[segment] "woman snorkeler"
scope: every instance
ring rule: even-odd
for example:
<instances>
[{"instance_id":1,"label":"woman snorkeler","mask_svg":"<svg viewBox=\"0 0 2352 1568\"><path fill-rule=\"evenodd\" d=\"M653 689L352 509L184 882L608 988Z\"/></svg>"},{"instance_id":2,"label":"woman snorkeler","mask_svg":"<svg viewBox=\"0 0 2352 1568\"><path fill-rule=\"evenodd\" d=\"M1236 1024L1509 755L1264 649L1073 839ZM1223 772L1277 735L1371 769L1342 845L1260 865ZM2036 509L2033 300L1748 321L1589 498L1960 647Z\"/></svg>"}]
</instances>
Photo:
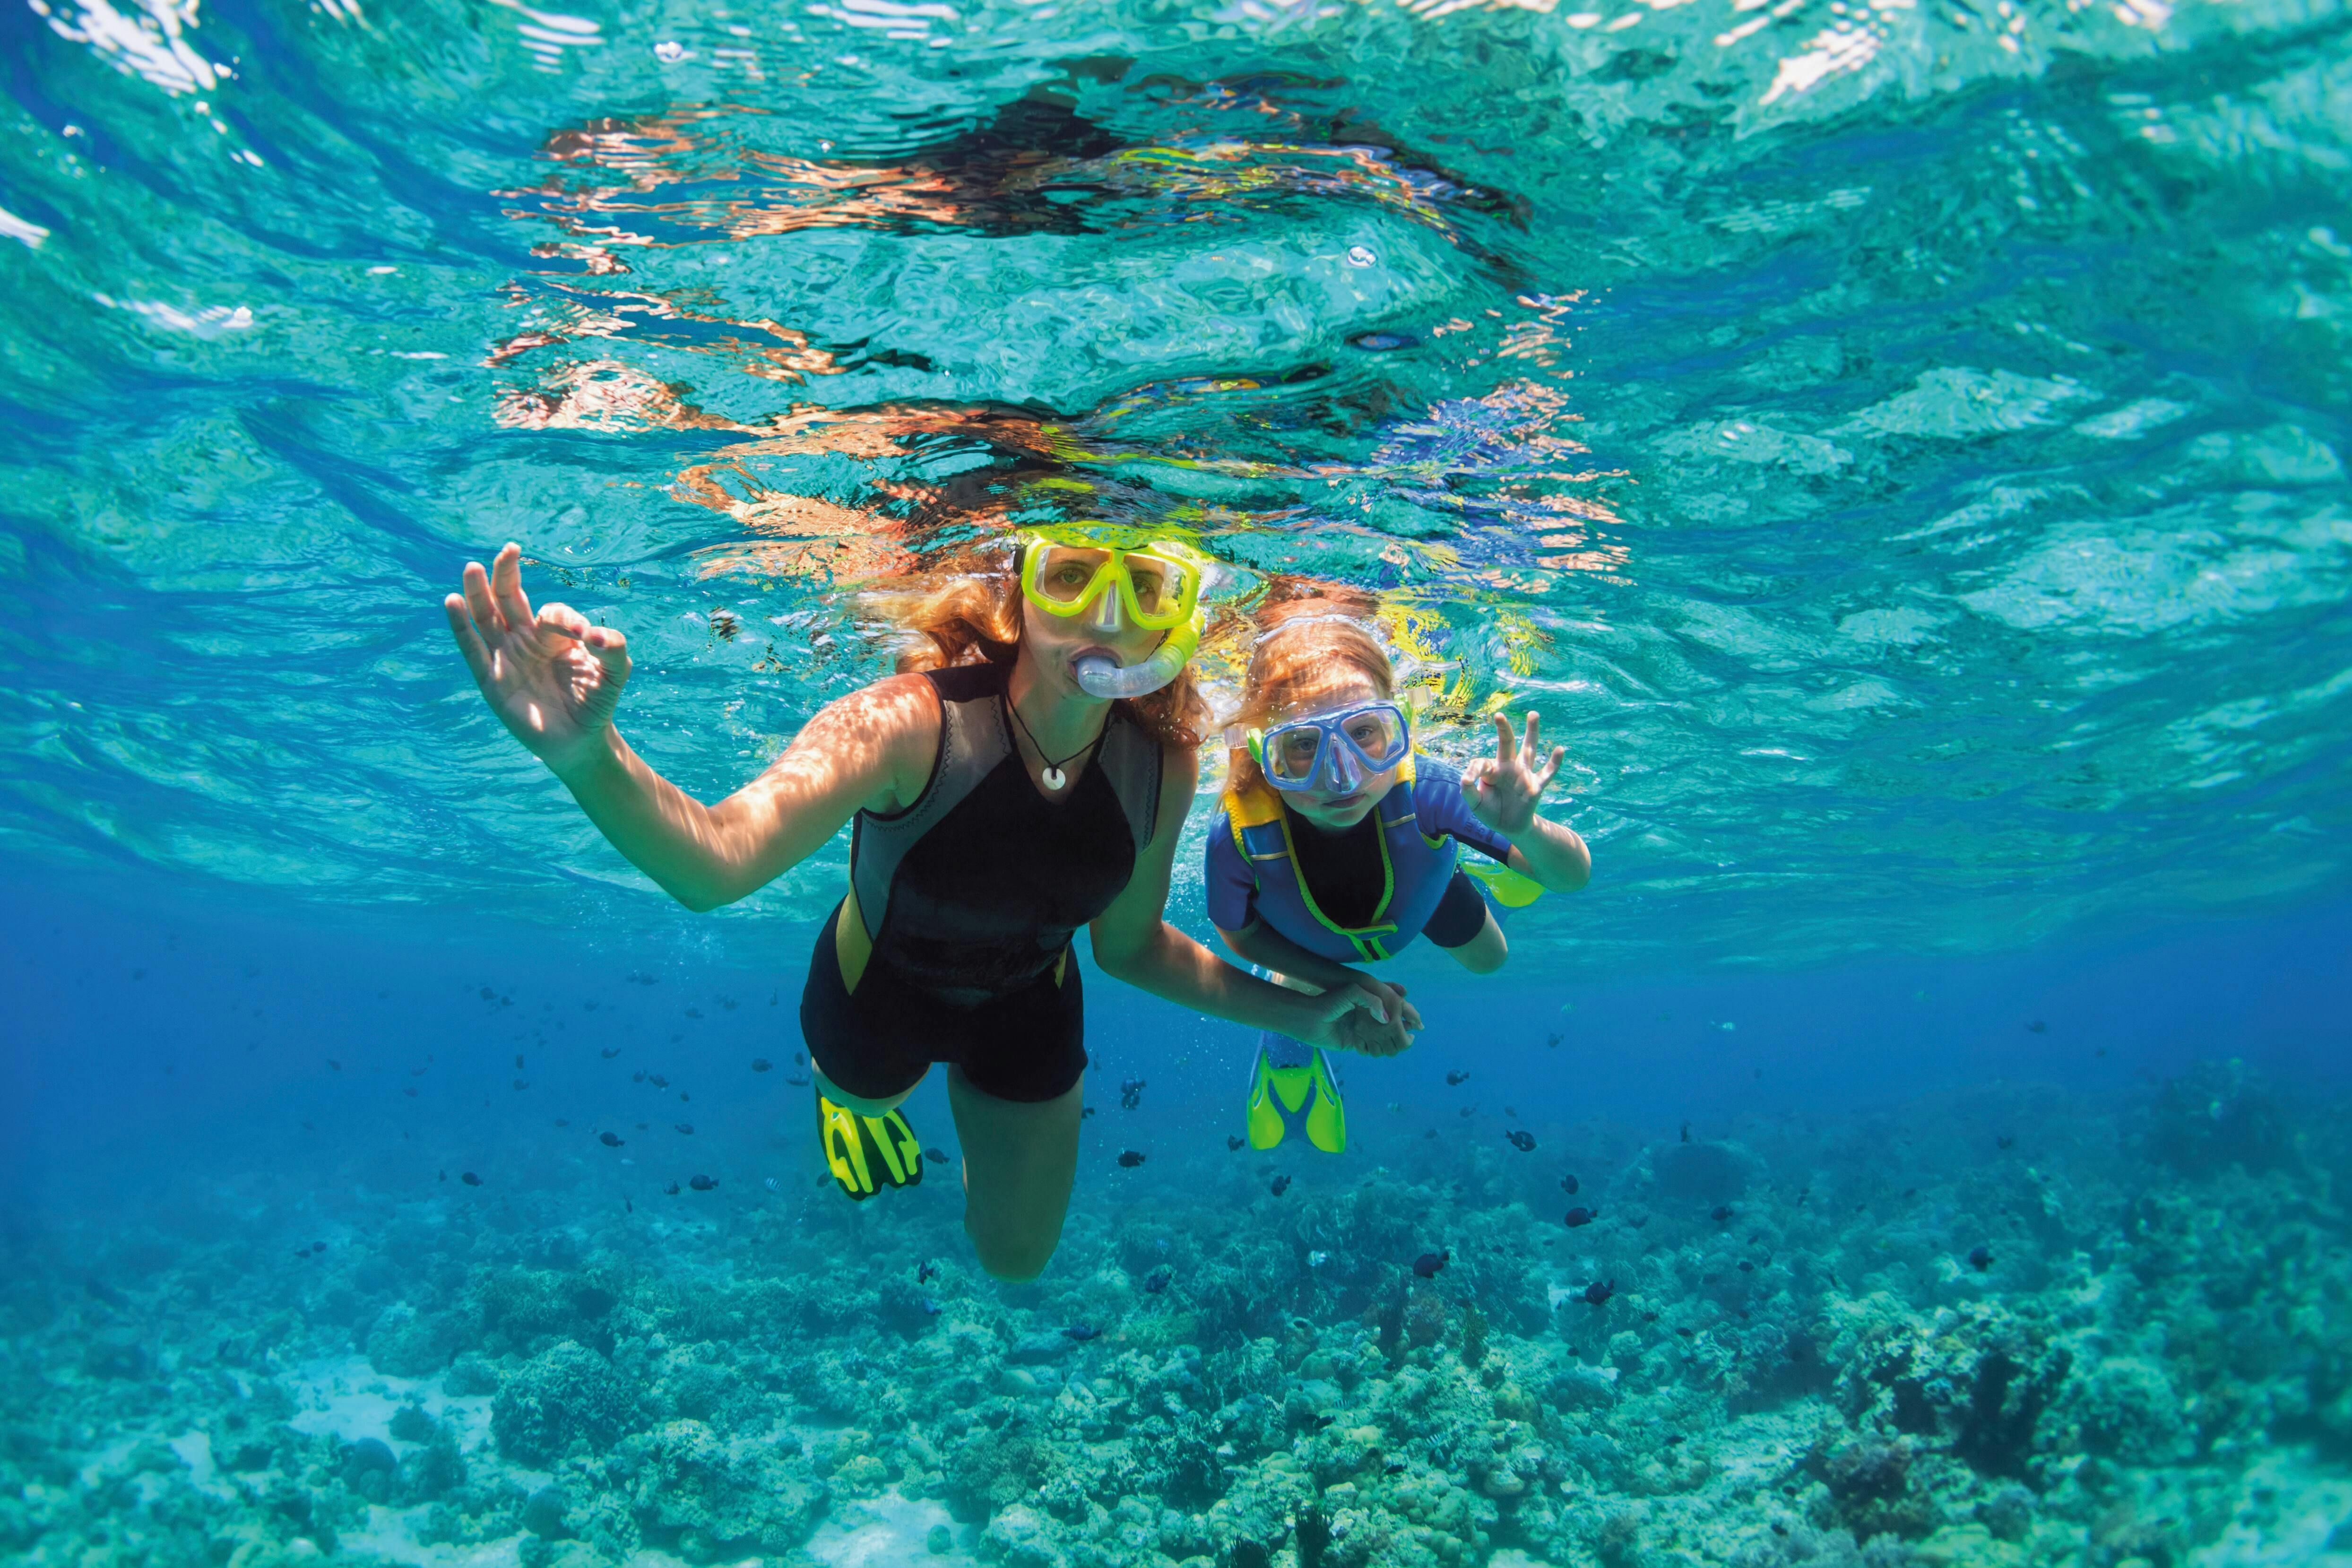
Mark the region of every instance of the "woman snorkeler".
<instances>
[{"instance_id":1,"label":"woman snorkeler","mask_svg":"<svg viewBox=\"0 0 2352 1568\"><path fill-rule=\"evenodd\" d=\"M948 1095L964 1152L965 1224L983 1268L1008 1280L1038 1276L1056 1247L1075 1177L1082 1107L1082 984L1070 943L1083 924L1104 972L1184 1006L1322 1044L1391 1053L1418 1019L1391 988L1360 978L1309 997L1243 975L1161 918L1177 842L1195 790L1201 701L1184 668L1200 637L1204 561L1181 544L1106 527L1023 533L1016 548L973 554L929 593L896 595L898 618L916 641L900 671L824 707L758 779L710 806L661 778L618 734L613 719L631 668L625 637L562 605L530 606L513 543L487 571L472 562L445 607L457 642L494 713L551 769L615 848L688 908L703 911L743 898L816 851L855 818L849 888L813 952L800 1016L816 1076L818 1128L829 1168L852 1198L920 1180L921 1148L898 1108L934 1062L949 1063Z\"/></svg>"},{"instance_id":2,"label":"woman snorkeler","mask_svg":"<svg viewBox=\"0 0 2352 1568\"><path fill-rule=\"evenodd\" d=\"M1232 952L1268 971L1325 989L1364 980L1349 963L1389 959L1423 934L1473 973L1492 973L1508 956L1504 935L1472 875L1457 866L1457 845L1465 845L1544 890L1575 890L1590 879L1591 853L1575 831L1537 815L1535 805L1562 766L1562 748L1543 758L1538 718L1529 712L1523 739L1497 714L1496 754L1460 769L1413 751L1408 716L1394 700L1392 669L1368 622L1376 603L1369 595L1277 582L1260 609L1242 709L1228 740L1238 739L1222 815L1208 837L1205 875L1209 917ZM1338 1085L1318 1046L1272 1028L1262 1034L1244 1117L1251 1144L1274 1148L1296 1123L1317 1148L1337 1153L1345 1148L1345 1113Z\"/></svg>"}]
</instances>

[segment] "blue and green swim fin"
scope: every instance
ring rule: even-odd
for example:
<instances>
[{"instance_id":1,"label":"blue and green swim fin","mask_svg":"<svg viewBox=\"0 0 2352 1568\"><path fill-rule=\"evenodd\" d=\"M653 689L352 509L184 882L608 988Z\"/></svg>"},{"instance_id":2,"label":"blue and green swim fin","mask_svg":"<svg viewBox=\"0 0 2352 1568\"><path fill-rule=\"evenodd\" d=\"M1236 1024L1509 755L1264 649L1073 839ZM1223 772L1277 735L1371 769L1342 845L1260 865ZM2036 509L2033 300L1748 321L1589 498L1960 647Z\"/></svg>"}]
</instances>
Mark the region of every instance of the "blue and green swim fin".
<instances>
[{"instance_id":1,"label":"blue and green swim fin","mask_svg":"<svg viewBox=\"0 0 2352 1568\"><path fill-rule=\"evenodd\" d=\"M1262 1150L1277 1147L1294 1126L1300 1128L1313 1147L1329 1153L1344 1152L1346 1145L1345 1109L1339 1086L1321 1050L1279 1036L1262 1036L1244 1114L1250 1146ZM1272 1059L1276 1053L1289 1058L1304 1054L1303 1064L1276 1066Z\"/></svg>"},{"instance_id":2,"label":"blue and green swim fin","mask_svg":"<svg viewBox=\"0 0 2352 1568\"><path fill-rule=\"evenodd\" d=\"M923 1161L920 1144L900 1109L895 1108L880 1117L863 1115L830 1101L820 1089L816 1093L821 1149L835 1181L852 1200L864 1201L882 1187L920 1184Z\"/></svg>"}]
</instances>

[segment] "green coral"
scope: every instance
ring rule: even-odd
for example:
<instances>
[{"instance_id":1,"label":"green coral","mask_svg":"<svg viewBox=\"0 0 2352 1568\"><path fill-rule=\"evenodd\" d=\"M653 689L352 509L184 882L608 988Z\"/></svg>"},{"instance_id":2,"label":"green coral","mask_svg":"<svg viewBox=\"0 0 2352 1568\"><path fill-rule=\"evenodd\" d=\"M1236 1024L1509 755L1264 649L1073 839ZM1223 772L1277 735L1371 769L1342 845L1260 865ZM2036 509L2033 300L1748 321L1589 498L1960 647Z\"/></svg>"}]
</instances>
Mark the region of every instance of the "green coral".
<instances>
[{"instance_id":1,"label":"green coral","mask_svg":"<svg viewBox=\"0 0 2352 1568\"><path fill-rule=\"evenodd\" d=\"M563 1341L541 1352L502 1383L493 1406L493 1428L500 1452L518 1462L544 1466L562 1457L575 1440L599 1451L611 1447L623 1435L644 1424L637 1392L602 1356L572 1342Z\"/></svg>"},{"instance_id":2,"label":"green coral","mask_svg":"<svg viewBox=\"0 0 2352 1568\"><path fill-rule=\"evenodd\" d=\"M751 1552L784 1553L803 1543L825 1511L831 1494L798 1454L771 1441L743 1437L723 1438L702 1422L678 1419L623 1440L612 1456L607 1473L631 1501L643 1539L701 1563Z\"/></svg>"}]
</instances>

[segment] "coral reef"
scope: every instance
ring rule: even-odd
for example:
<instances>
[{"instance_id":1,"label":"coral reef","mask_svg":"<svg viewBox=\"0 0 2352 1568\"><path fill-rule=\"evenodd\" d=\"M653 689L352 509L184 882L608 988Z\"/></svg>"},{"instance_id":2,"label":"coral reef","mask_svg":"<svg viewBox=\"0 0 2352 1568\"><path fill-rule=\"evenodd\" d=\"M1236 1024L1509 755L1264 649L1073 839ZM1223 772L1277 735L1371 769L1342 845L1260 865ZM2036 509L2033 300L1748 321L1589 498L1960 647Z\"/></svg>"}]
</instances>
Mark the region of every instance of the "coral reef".
<instances>
[{"instance_id":1,"label":"coral reef","mask_svg":"<svg viewBox=\"0 0 2352 1568\"><path fill-rule=\"evenodd\" d=\"M460 1238L421 1200L383 1200L356 1241L305 1272L250 1267L272 1240L224 1221L205 1239L115 1226L32 1243L0 1289L0 1552L28 1564L367 1563L374 1542L510 1546L526 1568L593 1568L652 1552L694 1563L806 1563L832 1519L916 1500L950 1518L911 1537L908 1556L1028 1568L2187 1568L2226 1538L2244 1562L2319 1555L2352 1515L2352 1269L2330 1173L2347 1167L2339 1121L2300 1121L2281 1098L2222 1063L2109 1111L2014 1093L1814 1127L1754 1122L1729 1138L1643 1141L1605 1127L1558 1131L1602 1218L1562 1227L1529 1164L1477 1148L1419 1167L1407 1157L1276 1196L1237 1160L1145 1200L1082 1197L1053 1270L1034 1286L995 1286L961 1259L950 1205L715 1205L702 1226L583 1226L556 1192L512 1201L500 1223Z\"/></svg>"}]
</instances>

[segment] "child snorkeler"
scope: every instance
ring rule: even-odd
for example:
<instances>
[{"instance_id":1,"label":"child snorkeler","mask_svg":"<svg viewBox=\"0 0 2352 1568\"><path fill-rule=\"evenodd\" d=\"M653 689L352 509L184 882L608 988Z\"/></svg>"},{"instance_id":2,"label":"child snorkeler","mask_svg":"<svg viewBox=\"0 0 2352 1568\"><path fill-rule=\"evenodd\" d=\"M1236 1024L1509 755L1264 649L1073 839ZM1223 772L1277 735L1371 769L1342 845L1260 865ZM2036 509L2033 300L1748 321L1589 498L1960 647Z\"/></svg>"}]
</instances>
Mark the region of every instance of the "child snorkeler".
<instances>
[{"instance_id":1,"label":"child snorkeler","mask_svg":"<svg viewBox=\"0 0 2352 1568\"><path fill-rule=\"evenodd\" d=\"M1235 747L1221 816L1207 838L1207 911L1226 945L1241 958L1320 990L1354 985L1365 978L1346 964L1389 959L1423 934L1473 973L1492 973L1508 956L1503 933L1473 877L1455 864L1463 844L1545 890L1573 891L1590 879L1591 853L1576 832L1537 815L1535 806L1564 761L1561 747L1542 757L1538 719L1529 712L1523 739L1497 714L1495 755L1460 769L1413 751L1409 717L1394 700L1392 668L1370 628L1371 595L1341 588L1277 584L1260 610L1241 710L1226 737ZM1345 1107L1321 1049L1271 1031L1262 1033L1245 1113L1250 1144L1271 1149L1298 1124L1315 1147L1336 1153L1345 1149Z\"/></svg>"}]
</instances>

